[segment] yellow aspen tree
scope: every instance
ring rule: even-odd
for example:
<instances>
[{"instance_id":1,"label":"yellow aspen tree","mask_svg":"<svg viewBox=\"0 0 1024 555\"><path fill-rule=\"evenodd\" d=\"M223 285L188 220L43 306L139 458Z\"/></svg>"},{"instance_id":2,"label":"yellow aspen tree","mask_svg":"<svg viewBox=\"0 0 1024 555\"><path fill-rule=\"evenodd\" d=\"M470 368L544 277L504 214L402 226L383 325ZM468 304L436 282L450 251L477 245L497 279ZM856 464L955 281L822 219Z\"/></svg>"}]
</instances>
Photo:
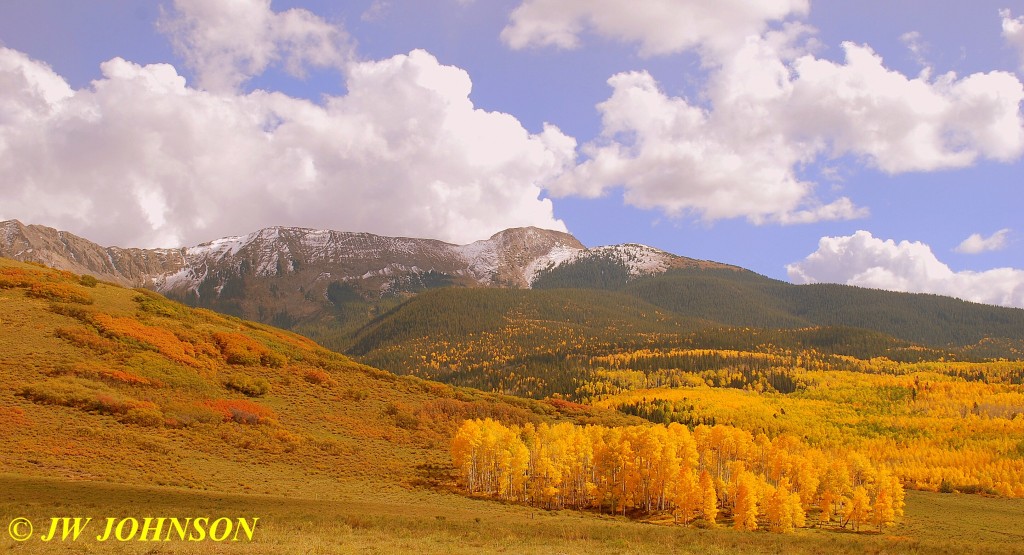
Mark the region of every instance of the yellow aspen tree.
<instances>
[{"instance_id":1,"label":"yellow aspen tree","mask_svg":"<svg viewBox=\"0 0 1024 555\"><path fill-rule=\"evenodd\" d=\"M828 489L821 494L819 506L820 510L819 520L821 525L828 525L831 521L834 514L835 503L838 501L839 496L835 492L830 489Z\"/></svg>"},{"instance_id":2,"label":"yellow aspen tree","mask_svg":"<svg viewBox=\"0 0 1024 555\"><path fill-rule=\"evenodd\" d=\"M757 519L759 511L758 502L758 482L756 477L748 471L744 471L740 474L735 496L734 515L734 529L752 531L757 529Z\"/></svg>"},{"instance_id":3,"label":"yellow aspen tree","mask_svg":"<svg viewBox=\"0 0 1024 555\"><path fill-rule=\"evenodd\" d=\"M457 431L453 439L451 452L454 464L470 492L476 492L478 485L478 451L480 444L480 422L476 420L466 420Z\"/></svg>"},{"instance_id":4,"label":"yellow aspen tree","mask_svg":"<svg viewBox=\"0 0 1024 555\"><path fill-rule=\"evenodd\" d=\"M862 486L858 486L854 488L852 498L848 500L844 508L844 520L843 527L852 523L854 530L859 531L861 523L865 522L869 519L871 508L870 499L866 489Z\"/></svg>"},{"instance_id":5,"label":"yellow aspen tree","mask_svg":"<svg viewBox=\"0 0 1024 555\"><path fill-rule=\"evenodd\" d=\"M764 513L771 531L782 533L789 533L793 531L793 526L792 519L787 506L788 502L789 493L782 487L775 488L768 484L765 484L764 493ZM739 513L737 513L737 520L739 517ZM739 511L739 504L737 508Z\"/></svg>"},{"instance_id":6,"label":"yellow aspen tree","mask_svg":"<svg viewBox=\"0 0 1024 555\"><path fill-rule=\"evenodd\" d=\"M876 526L879 533L884 526L892 526L895 522L895 512L893 506L893 500L888 488L883 486L878 488L872 510L871 522Z\"/></svg>"},{"instance_id":7,"label":"yellow aspen tree","mask_svg":"<svg viewBox=\"0 0 1024 555\"><path fill-rule=\"evenodd\" d=\"M905 491L899 477L890 474L886 472L884 478L884 482L880 477L880 481L888 491L893 503L894 519L899 519L904 516L905 508Z\"/></svg>"},{"instance_id":8,"label":"yellow aspen tree","mask_svg":"<svg viewBox=\"0 0 1024 555\"><path fill-rule=\"evenodd\" d=\"M819 488L820 481L820 475L819 468L812 459L815 455L812 453L806 457L802 456L796 458L793 469L793 485L800 498L802 504L805 509L812 507L816 499Z\"/></svg>"},{"instance_id":9,"label":"yellow aspen tree","mask_svg":"<svg viewBox=\"0 0 1024 555\"><path fill-rule=\"evenodd\" d=\"M714 481L709 471L705 469L701 474L699 484L700 484L701 502L700 511L702 516L709 527L716 526L718 510L718 499L715 486Z\"/></svg>"},{"instance_id":10,"label":"yellow aspen tree","mask_svg":"<svg viewBox=\"0 0 1024 555\"><path fill-rule=\"evenodd\" d=\"M501 465L503 472L501 478L501 489L500 494L503 498L518 501L524 498L530 457L529 451L520 437L520 431L517 426L507 430L502 436Z\"/></svg>"},{"instance_id":11,"label":"yellow aspen tree","mask_svg":"<svg viewBox=\"0 0 1024 555\"><path fill-rule=\"evenodd\" d=\"M788 506L794 527L799 528L806 526L806 512L803 505L801 495L796 492L790 493Z\"/></svg>"},{"instance_id":12,"label":"yellow aspen tree","mask_svg":"<svg viewBox=\"0 0 1024 555\"><path fill-rule=\"evenodd\" d=\"M702 492L694 471L693 469L686 468L680 470L677 478L673 502L676 508L675 516L682 516L684 526L689 524L695 512L699 509L702 499Z\"/></svg>"}]
</instances>

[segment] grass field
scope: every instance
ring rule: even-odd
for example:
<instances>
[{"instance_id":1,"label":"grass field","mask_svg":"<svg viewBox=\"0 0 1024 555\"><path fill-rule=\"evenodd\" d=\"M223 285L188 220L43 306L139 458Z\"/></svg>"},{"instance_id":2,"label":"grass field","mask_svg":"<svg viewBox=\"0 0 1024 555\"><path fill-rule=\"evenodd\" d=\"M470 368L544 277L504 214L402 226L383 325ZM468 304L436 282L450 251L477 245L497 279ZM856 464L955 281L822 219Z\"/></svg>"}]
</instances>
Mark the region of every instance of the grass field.
<instances>
[{"instance_id":1,"label":"grass field","mask_svg":"<svg viewBox=\"0 0 1024 555\"><path fill-rule=\"evenodd\" d=\"M131 486L97 482L74 482L0 474L0 523L5 528L14 517L28 517L37 527L37 536L19 544L3 534L0 540L1 553L336 553L782 553L1024 553L1024 533L1020 530L1024 501L961 495L909 492L906 521L885 534L859 534L802 530L792 535L735 532L728 529L707 530L667 526L570 511L548 512L419 488L404 488L372 481L341 481L330 486L310 484L301 496L223 494L165 487ZM107 517L188 516L260 517L252 542L223 542L101 543L86 532L76 542L44 543L37 538L53 516L93 517L98 523Z\"/></svg>"}]
</instances>

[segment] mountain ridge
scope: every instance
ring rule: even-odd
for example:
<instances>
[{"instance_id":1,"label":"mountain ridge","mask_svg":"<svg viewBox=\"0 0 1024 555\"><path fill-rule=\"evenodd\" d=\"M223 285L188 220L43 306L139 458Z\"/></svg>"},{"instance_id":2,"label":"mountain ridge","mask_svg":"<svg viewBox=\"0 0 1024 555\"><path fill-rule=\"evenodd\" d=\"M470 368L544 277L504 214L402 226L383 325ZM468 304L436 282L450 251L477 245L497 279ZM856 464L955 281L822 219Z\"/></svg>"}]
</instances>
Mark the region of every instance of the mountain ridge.
<instances>
[{"instance_id":1,"label":"mountain ridge","mask_svg":"<svg viewBox=\"0 0 1024 555\"><path fill-rule=\"evenodd\" d=\"M385 236L368 233L281 226L268 227L243 235L223 237L188 247L143 249L139 248L104 247L72 233L9 219L0 223L0 255L20 261L33 261L72 271L78 271L121 284L152 288L160 292L181 293L181 289L197 289L213 265L237 262L247 257L252 275L263 277L294 271L297 264L322 263L336 268L347 264L352 268L337 273L348 280L369 280L383 292L389 290L388 276L435 272L447 274L461 285L529 288L538 272L592 255L617 255L630 266L631 275L642 275L683 267L729 267L715 262L690 259L651 247L633 243L588 248L568 233L531 227L512 228L497 232L488 238L461 245L430 239ZM369 259L382 260L385 264L371 264Z\"/></svg>"}]
</instances>

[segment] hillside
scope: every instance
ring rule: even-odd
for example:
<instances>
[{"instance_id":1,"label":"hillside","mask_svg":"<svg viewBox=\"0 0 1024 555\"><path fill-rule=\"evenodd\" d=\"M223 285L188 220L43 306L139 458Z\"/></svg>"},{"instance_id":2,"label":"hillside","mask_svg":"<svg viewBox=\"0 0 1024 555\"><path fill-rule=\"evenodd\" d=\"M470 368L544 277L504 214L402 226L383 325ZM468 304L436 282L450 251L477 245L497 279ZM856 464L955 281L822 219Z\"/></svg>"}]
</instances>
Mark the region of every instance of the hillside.
<instances>
[{"instance_id":1,"label":"hillside","mask_svg":"<svg viewBox=\"0 0 1024 555\"><path fill-rule=\"evenodd\" d=\"M5 431L5 441L0 443L0 473L167 485L224 491L285 493L310 480L328 487L341 481L373 479L408 484L424 479L423 469L447 461L445 442L462 418L488 416L527 422L560 417L561 406L502 397L398 376L356 363L289 332L174 303L146 290L132 290L72 274L0 259L0 425ZM616 420L614 413L571 408L573 417Z\"/></svg>"},{"instance_id":2,"label":"hillside","mask_svg":"<svg viewBox=\"0 0 1024 555\"><path fill-rule=\"evenodd\" d=\"M721 350L753 353L741 361L713 357L703 360L667 355L635 368L649 379L677 383L688 373L739 372L744 377L706 380L743 387L766 380L774 390L791 391L790 370L814 360L817 367L863 370L861 362L882 359L898 363L957 361L979 364L1002 359L1021 360L1024 355L1024 311L968 303L944 297L894 293L841 286L796 286L773 281L746 271L678 270L656 276L642 277L612 289L592 287L522 290L444 288L425 292L394 307L334 345L366 363L401 374L410 374L443 382L537 398L558 394L580 402L590 397L587 383L601 382L606 357L643 350L668 353L680 350ZM598 276L615 276L607 270Z\"/></svg>"},{"instance_id":3,"label":"hillside","mask_svg":"<svg viewBox=\"0 0 1024 555\"><path fill-rule=\"evenodd\" d=\"M980 304L936 295L903 293L832 284L796 285L768 278L741 268L703 267L678 268L648 275L630 276L618 260L594 258L586 261L570 262L540 273L532 286L536 289L567 288L600 289L624 293L679 315L733 327L776 328L799 328L811 326L839 326L871 330L903 340L935 348L966 347L988 339L1002 338L1012 340L1018 347L1024 343L1024 310ZM1020 353L1009 350L996 356L1014 358Z\"/></svg>"}]
</instances>

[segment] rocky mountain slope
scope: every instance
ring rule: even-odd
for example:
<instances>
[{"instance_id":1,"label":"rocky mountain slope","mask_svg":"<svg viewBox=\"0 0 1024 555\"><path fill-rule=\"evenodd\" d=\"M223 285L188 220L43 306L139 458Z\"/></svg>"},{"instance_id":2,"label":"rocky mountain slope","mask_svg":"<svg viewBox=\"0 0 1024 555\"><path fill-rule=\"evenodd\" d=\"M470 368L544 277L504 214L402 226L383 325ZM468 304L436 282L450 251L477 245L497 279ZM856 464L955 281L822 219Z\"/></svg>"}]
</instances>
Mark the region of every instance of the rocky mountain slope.
<instances>
[{"instance_id":1,"label":"rocky mountain slope","mask_svg":"<svg viewBox=\"0 0 1024 555\"><path fill-rule=\"evenodd\" d=\"M221 238L192 247L168 249L139 249L104 247L67 232L12 220L0 223L0 256L22 261L35 261L124 285L149 288L193 304L290 327L348 299L374 300L446 285L478 287L529 288L538 274L568 263L578 263L593 258L618 260L633 276L656 274L669 269L723 265L681 257L643 245L620 245L588 249L570 234L530 227L509 229L465 246L427 239L385 237L371 234L283 227L266 228L246 235Z\"/></svg>"}]
</instances>

